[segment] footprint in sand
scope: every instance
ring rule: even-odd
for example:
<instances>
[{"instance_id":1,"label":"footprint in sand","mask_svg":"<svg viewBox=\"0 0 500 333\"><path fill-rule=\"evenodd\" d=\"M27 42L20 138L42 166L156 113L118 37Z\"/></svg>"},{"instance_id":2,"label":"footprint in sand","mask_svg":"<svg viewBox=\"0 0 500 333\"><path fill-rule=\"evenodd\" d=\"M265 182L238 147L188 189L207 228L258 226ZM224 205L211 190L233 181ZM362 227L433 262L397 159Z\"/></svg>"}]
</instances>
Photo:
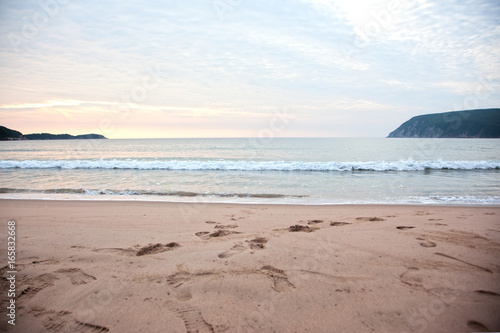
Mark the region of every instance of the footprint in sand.
<instances>
[{"instance_id":1,"label":"footprint in sand","mask_svg":"<svg viewBox=\"0 0 500 333\"><path fill-rule=\"evenodd\" d=\"M237 224L233 224L227 225L217 224L219 225L215 225L214 228L219 229L228 229L237 228L238 226Z\"/></svg>"},{"instance_id":2,"label":"footprint in sand","mask_svg":"<svg viewBox=\"0 0 500 333\"><path fill-rule=\"evenodd\" d=\"M183 320L185 328L188 333L201 332L205 333L206 332L211 333L215 332L213 326L206 321L203 317L201 311L197 308L193 306L176 302L170 301L166 303L167 309L175 314Z\"/></svg>"},{"instance_id":3,"label":"footprint in sand","mask_svg":"<svg viewBox=\"0 0 500 333\"><path fill-rule=\"evenodd\" d=\"M183 270L182 270L171 275L167 276L166 280L168 284L174 286L172 287L177 288L179 287L185 283L189 282L194 279L195 280L201 278L214 277L218 276L218 274L214 272L206 271L202 271L195 273L191 273L187 271Z\"/></svg>"},{"instance_id":4,"label":"footprint in sand","mask_svg":"<svg viewBox=\"0 0 500 333\"><path fill-rule=\"evenodd\" d=\"M96 278L83 272L81 269L77 268L71 268L67 269L60 269L55 272L58 273L62 273L66 275L70 280L73 285L79 285L86 284L95 280L96 280Z\"/></svg>"},{"instance_id":5,"label":"footprint in sand","mask_svg":"<svg viewBox=\"0 0 500 333\"><path fill-rule=\"evenodd\" d=\"M244 246L242 242L238 242L229 250L226 251L219 254L218 257L221 258L225 259L244 252L247 248Z\"/></svg>"},{"instance_id":6,"label":"footprint in sand","mask_svg":"<svg viewBox=\"0 0 500 333\"><path fill-rule=\"evenodd\" d=\"M351 224L352 223L344 222L332 222L331 221L330 226L342 226Z\"/></svg>"},{"instance_id":7,"label":"footprint in sand","mask_svg":"<svg viewBox=\"0 0 500 333\"><path fill-rule=\"evenodd\" d=\"M400 279L402 283L410 286L411 287L419 289L423 287L423 281L420 273L418 268L414 267L409 267L406 272L400 275Z\"/></svg>"},{"instance_id":8,"label":"footprint in sand","mask_svg":"<svg viewBox=\"0 0 500 333\"><path fill-rule=\"evenodd\" d=\"M419 240L423 242L418 243L423 247L436 247L437 245L437 244L431 241L429 241L422 237L417 237L416 240Z\"/></svg>"},{"instance_id":9,"label":"footprint in sand","mask_svg":"<svg viewBox=\"0 0 500 333\"><path fill-rule=\"evenodd\" d=\"M205 240L212 238L223 237L232 234L239 234L242 232L238 232L224 229L220 229L212 233L204 231L195 233L195 235Z\"/></svg>"},{"instance_id":10,"label":"footprint in sand","mask_svg":"<svg viewBox=\"0 0 500 333\"><path fill-rule=\"evenodd\" d=\"M221 253L217 256L220 258L228 258L238 254L240 254L244 252L248 249L242 242L239 242L234 245L231 249ZM244 241L249 244L249 248L253 250L257 250L264 249L265 245L268 241L266 238L262 237L258 237L252 240L248 240Z\"/></svg>"},{"instance_id":11,"label":"footprint in sand","mask_svg":"<svg viewBox=\"0 0 500 333\"><path fill-rule=\"evenodd\" d=\"M321 223L325 222L322 220L316 219L314 220L310 220L308 221L308 225L312 225L320 223Z\"/></svg>"},{"instance_id":12,"label":"footprint in sand","mask_svg":"<svg viewBox=\"0 0 500 333\"><path fill-rule=\"evenodd\" d=\"M357 217L356 220L369 221L385 221L385 219L378 217Z\"/></svg>"},{"instance_id":13,"label":"footprint in sand","mask_svg":"<svg viewBox=\"0 0 500 333\"><path fill-rule=\"evenodd\" d=\"M272 278L273 282L273 289L278 292L283 292L296 287L289 281L285 272L270 265L266 265L260 268L260 272Z\"/></svg>"},{"instance_id":14,"label":"footprint in sand","mask_svg":"<svg viewBox=\"0 0 500 333\"><path fill-rule=\"evenodd\" d=\"M419 243L422 247L428 247L426 248L435 247L437 246L437 244L431 241L425 241L427 240L423 241Z\"/></svg>"},{"instance_id":15,"label":"footprint in sand","mask_svg":"<svg viewBox=\"0 0 500 333\"><path fill-rule=\"evenodd\" d=\"M29 312L34 314L35 317L40 318L43 325L47 332L72 332L91 333L95 333L108 332L109 328L102 326L79 321L73 316L71 312L67 311L62 311L46 310L42 308L34 308Z\"/></svg>"},{"instance_id":16,"label":"footprint in sand","mask_svg":"<svg viewBox=\"0 0 500 333\"><path fill-rule=\"evenodd\" d=\"M269 241L266 238L262 237L258 237L256 238L246 242L248 242L251 249L263 249L265 248L265 244Z\"/></svg>"},{"instance_id":17,"label":"footprint in sand","mask_svg":"<svg viewBox=\"0 0 500 333\"><path fill-rule=\"evenodd\" d=\"M173 288L172 290L177 300L182 302L186 302L192 299L192 295L190 285L192 283L196 283L202 279L212 279L217 277L218 273L213 272L209 271L203 271L195 273L191 273L187 271L180 271L167 277L166 280L167 284L171 285Z\"/></svg>"},{"instance_id":18,"label":"footprint in sand","mask_svg":"<svg viewBox=\"0 0 500 333\"><path fill-rule=\"evenodd\" d=\"M415 228L414 226L397 226L396 228L400 230L407 230Z\"/></svg>"},{"instance_id":19,"label":"footprint in sand","mask_svg":"<svg viewBox=\"0 0 500 333\"><path fill-rule=\"evenodd\" d=\"M59 279L53 274L47 273L49 274L43 274L26 280L22 282L21 286L27 285L24 289L21 287L20 290L22 289L21 294L20 292L19 298L28 299L32 297L45 288L53 286L55 280Z\"/></svg>"},{"instance_id":20,"label":"footprint in sand","mask_svg":"<svg viewBox=\"0 0 500 333\"><path fill-rule=\"evenodd\" d=\"M137 253L136 256L140 256L147 255L155 254L175 249L181 246L177 243L173 242L170 243L166 244L156 243L158 244L151 244L147 246L142 247Z\"/></svg>"},{"instance_id":21,"label":"footprint in sand","mask_svg":"<svg viewBox=\"0 0 500 333\"><path fill-rule=\"evenodd\" d=\"M185 302L188 301L192 299L192 295L189 287L180 287L176 289L175 294L175 298L179 301Z\"/></svg>"},{"instance_id":22,"label":"footprint in sand","mask_svg":"<svg viewBox=\"0 0 500 333\"><path fill-rule=\"evenodd\" d=\"M179 287L180 286L186 282L191 280L191 275L189 272L185 271L181 271L167 277L167 283L171 285L175 288Z\"/></svg>"},{"instance_id":23,"label":"footprint in sand","mask_svg":"<svg viewBox=\"0 0 500 333\"><path fill-rule=\"evenodd\" d=\"M210 232L204 231L200 232L196 232L195 235L203 239L208 239L208 234L210 234Z\"/></svg>"},{"instance_id":24,"label":"footprint in sand","mask_svg":"<svg viewBox=\"0 0 500 333\"><path fill-rule=\"evenodd\" d=\"M159 243L155 244L150 244L146 246L140 247L140 245L137 245L133 248L106 248L96 249L93 251L97 252L110 253L123 255L128 256L139 256L150 255L172 250L181 246L178 243L172 242L171 243L163 244Z\"/></svg>"},{"instance_id":25,"label":"footprint in sand","mask_svg":"<svg viewBox=\"0 0 500 333\"><path fill-rule=\"evenodd\" d=\"M208 237L212 238L223 237L232 234L240 234L240 232L233 231L222 229L208 235Z\"/></svg>"},{"instance_id":26,"label":"footprint in sand","mask_svg":"<svg viewBox=\"0 0 500 333\"><path fill-rule=\"evenodd\" d=\"M308 226L304 226L300 225L296 224L298 225L293 225L288 228L289 231L292 232L312 232L316 230L315 228L312 228Z\"/></svg>"}]
</instances>

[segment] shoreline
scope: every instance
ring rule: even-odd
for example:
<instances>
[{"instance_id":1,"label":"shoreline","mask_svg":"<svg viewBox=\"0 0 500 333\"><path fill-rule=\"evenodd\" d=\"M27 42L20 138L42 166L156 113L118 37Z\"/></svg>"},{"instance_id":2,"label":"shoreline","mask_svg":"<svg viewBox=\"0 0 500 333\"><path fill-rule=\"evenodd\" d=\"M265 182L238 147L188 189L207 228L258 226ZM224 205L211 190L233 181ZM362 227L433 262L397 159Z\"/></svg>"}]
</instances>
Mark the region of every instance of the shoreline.
<instances>
[{"instance_id":1,"label":"shoreline","mask_svg":"<svg viewBox=\"0 0 500 333\"><path fill-rule=\"evenodd\" d=\"M460 331L500 330L500 258L500 207L485 206L389 205L309 205L265 204L189 203L138 201L0 199L1 254L7 249L7 221L15 220L17 229L16 326L9 325L3 309L0 330L10 332L49 331L57 326L60 332L82 331L109 332L145 331L154 332L312 331L316 332L351 331L453 332ZM6 254L0 258L1 275L6 276ZM2 309L6 308L6 294L0 300Z\"/></svg>"},{"instance_id":2,"label":"shoreline","mask_svg":"<svg viewBox=\"0 0 500 333\"><path fill-rule=\"evenodd\" d=\"M139 203L179 204L198 205L232 205L267 206L288 206L313 207L330 206L334 207L343 206L381 206L426 207L461 207L465 208L469 207L486 208L500 208L500 203L484 204L480 204L476 203L472 204L454 203L445 204L443 203L381 203L285 203L281 202L271 203L254 202L216 201L178 201L156 200L126 199L88 199L84 198L80 199L69 198L71 199L55 198L4 198L0 197L0 201L32 201L77 202L110 202Z\"/></svg>"}]
</instances>

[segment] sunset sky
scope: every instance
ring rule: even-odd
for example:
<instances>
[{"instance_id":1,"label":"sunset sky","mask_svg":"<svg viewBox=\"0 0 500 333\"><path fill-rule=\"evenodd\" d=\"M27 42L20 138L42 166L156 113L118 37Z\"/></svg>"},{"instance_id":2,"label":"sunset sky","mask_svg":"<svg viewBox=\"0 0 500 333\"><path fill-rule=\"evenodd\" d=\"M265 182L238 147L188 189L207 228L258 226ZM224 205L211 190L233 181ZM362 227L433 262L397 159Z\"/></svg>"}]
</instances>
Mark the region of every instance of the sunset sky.
<instances>
[{"instance_id":1,"label":"sunset sky","mask_svg":"<svg viewBox=\"0 0 500 333\"><path fill-rule=\"evenodd\" d=\"M227 137L279 136L284 137L383 137L414 115L465 109L500 107L500 0L455 1L398 0L384 1L326 0L252 0L150 1L1 0L0 7L0 124L26 134L40 132L80 134L97 133L112 138Z\"/></svg>"}]
</instances>

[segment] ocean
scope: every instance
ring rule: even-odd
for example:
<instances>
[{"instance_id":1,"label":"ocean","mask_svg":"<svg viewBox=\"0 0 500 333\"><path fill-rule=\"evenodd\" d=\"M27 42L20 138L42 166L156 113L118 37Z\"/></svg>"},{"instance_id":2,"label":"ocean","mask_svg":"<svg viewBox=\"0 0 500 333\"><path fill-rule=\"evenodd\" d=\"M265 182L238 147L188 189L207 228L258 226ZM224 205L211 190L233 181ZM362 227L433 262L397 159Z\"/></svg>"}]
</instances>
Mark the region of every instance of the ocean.
<instances>
[{"instance_id":1,"label":"ocean","mask_svg":"<svg viewBox=\"0 0 500 333\"><path fill-rule=\"evenodd\" d=\"M479 205L500 205L500 139L408 139L362 138L224 138L220 139L125 139L91 140L17 141L0 141L0 198L83 200L134 200L151 201L292 204L400 204Z\"/></svg>"}]
</instances>

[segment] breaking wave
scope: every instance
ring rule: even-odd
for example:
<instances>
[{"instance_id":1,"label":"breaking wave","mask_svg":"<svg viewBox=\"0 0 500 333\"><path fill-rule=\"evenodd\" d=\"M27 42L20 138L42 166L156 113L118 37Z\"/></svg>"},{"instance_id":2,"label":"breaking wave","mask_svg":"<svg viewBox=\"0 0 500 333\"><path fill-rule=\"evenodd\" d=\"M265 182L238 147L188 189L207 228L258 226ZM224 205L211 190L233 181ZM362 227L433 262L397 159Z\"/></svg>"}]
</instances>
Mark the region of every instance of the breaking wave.
<instances>
[{"instance_id":1,"label":"breaking wave","mask_svg":"<svg viewBox=\"0 0 500 333\"><path fill-rule=\"evenodd\" d=\"M204 193L184 191L159 191L137 190L90 189L86 189L78 188L74 189L70 188L48 189L42 190L34 189L0 188L0 194L13 193L36 194L72 194L95 195L124 196L152 196L175 197L209 197L232 198L250 198L271 199L294 198L303 198L308 196L302 195L290 195L267 193Z\"/></svg>"},{"instance_id":2,"label":"breaking wave","mask_svg":"<svg viewBox=\"0 0 500 333\"><path fill-rule=\"evenodd\" d=\"M208 160L204 161L190 160L125 160L111 159L107 160L26 160L19 161L13 160L0 160L0 169L13 169L17 168L24 169L116 169L125 170L129 169L144 170L198 171L320 171L412 171L435 170L500 170L500 161L415 161L411 160L391 161L347 162L312 162L290 161L265 161L225 160Z\"/></svg>"}]
</instances>

